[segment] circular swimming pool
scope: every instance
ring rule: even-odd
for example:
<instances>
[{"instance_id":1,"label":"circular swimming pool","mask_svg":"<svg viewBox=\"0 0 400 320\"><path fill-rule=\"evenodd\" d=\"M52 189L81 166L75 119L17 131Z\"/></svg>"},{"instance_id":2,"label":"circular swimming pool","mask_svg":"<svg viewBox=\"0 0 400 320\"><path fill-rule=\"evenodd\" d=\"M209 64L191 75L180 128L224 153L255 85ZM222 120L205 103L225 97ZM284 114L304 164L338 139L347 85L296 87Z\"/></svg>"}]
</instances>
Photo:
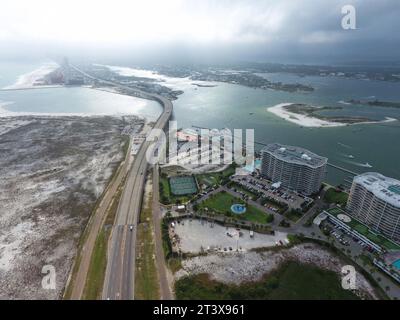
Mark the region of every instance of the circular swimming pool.
<instances>
[{"instance_id":1,"label":"circular swimming pool","mask_svg":"<svg viewBox=\"0 0 400 320\"><path fill-rule=\"evenodd\" d=\"M231 211L236 214L242 214L246 212L246 206L241 204L233 204L231 207Z\"/></svg>"}]
</instances>

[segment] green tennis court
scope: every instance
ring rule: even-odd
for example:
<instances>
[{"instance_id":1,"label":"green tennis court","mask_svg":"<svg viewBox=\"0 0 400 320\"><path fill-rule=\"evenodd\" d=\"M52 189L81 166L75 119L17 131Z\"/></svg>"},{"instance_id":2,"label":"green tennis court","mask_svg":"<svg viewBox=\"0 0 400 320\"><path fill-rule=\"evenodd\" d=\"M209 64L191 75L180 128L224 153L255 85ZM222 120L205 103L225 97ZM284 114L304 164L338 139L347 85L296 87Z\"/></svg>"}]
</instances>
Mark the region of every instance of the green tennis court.
<instances>
[{"instance_id":1,"label":"green tennis court","mask_svg":"<svg viewBox=\"0 0 400 320\"><path fill-rule=\"evenodd\" d=\"M178 177L173 177L169 178L170 189L171 189L172 194L177 196L188 195L193 194L197 192L197 186L194 177L190 176L176 176Z\"/></svg>"}]
</instances>

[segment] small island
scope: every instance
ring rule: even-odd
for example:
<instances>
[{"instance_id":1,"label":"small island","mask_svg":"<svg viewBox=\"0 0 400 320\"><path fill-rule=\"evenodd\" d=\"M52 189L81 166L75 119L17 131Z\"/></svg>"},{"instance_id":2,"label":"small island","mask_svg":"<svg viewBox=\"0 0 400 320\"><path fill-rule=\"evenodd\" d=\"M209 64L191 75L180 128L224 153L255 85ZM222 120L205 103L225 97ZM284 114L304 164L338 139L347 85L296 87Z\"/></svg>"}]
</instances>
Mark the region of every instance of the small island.
<instances>
[{"instance_id":1,"label":"small island","mask_svg":"<svg viewBox=\"0 0 400 320\"><path fill-rule=\"evenodd\" d=\"M351 99L345 102L358 105L364 105L377 107L396 108L400 108L400 102L381 101L376 99L374 100L361 100Z\"/></svg>"},{"instance_id":2,"label":"small island","mask_svg":"<svg viewBox=\"0 0 400 320\"><path fill-rule=\"evenodd\" d=\"M344 108L340 107L314 106L298 103L284 103L271 107L267 108L268 111L286 120L304 127L335 127L356 124L376 123L397 121L397 119L386 117L385 120L377 120L364 117L340 116L327 116L319 114L318 112L329 110L340 110Z\"/></svg>"}]
</instances>

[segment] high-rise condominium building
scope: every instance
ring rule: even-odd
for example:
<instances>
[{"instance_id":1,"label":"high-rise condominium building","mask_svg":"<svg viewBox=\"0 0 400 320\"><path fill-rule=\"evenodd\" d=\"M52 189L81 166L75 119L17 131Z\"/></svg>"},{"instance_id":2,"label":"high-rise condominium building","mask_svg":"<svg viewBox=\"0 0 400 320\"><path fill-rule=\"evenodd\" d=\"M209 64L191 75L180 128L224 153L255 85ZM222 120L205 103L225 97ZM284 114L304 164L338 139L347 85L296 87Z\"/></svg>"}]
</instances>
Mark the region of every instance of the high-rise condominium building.
<instances>
[{"instance_id":1,"label":"high-rise condominium building","mask_svg":"<svg viewBox=\"0 0 400 320\"><path fill-rule=\"evenodd\" d=\"M268 145L261 150L262 157L261 174L275 183L279 182L285 187L306 195L310 195L318 192L325 177L326 171L327 158L315 154L305 149L299 147L282 145L277 143L273 143Z\"/></svg>"},{"instance_id":2,"label":"high-rise condominium building","mask_svg":"<svg viewBox=\"0 0 400 320\"><path fill-rule=\"evenodd\" d=\"M347 206L347 209L352 216L369 226L371 230L384 235L388 238L400 242L400 181L374 172L370 172L356 176L353 181Z\"/></svg>"}]
</instances>

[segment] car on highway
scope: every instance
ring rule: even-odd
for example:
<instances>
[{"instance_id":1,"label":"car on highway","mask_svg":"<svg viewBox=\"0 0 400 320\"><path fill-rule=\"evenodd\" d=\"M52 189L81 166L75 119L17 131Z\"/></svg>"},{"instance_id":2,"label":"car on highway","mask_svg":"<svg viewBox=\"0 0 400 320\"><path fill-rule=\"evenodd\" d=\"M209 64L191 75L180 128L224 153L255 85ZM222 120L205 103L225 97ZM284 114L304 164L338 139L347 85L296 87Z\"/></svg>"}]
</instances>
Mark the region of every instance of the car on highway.
<instances>
[{"instance_id":1,"label":"car on highway","mask_svg":"<svg viewBox=\"0 0 400 320\"><path fill-rule=\"evenodd\" d=\"M129 228L130 231L133 231L133 225L130 225Z\"/></svg>"}]
</instances>

